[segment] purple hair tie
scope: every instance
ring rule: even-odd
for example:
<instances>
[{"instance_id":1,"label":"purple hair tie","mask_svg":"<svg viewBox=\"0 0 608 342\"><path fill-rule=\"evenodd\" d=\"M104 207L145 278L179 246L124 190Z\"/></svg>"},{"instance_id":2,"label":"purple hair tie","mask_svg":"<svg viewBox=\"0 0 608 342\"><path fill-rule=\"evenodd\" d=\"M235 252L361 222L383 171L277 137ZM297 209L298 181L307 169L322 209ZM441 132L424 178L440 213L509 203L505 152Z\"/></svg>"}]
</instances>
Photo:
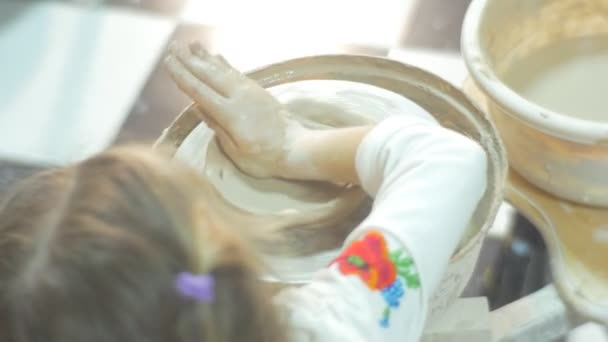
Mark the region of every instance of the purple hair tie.
<instances>
[{"instance_id":1,"label":"purple hair tie","mask_svg":"<svg viewBox=\"0 0 608 342\"><path fill-rule=\"evenodd\" d=\"M212 275L206 274L197 275L187 272L178 273L175 284L177 291L183 296L204 303L212 302L214 299L214 289L215 281Z\"/></svg>"}]
</instances>

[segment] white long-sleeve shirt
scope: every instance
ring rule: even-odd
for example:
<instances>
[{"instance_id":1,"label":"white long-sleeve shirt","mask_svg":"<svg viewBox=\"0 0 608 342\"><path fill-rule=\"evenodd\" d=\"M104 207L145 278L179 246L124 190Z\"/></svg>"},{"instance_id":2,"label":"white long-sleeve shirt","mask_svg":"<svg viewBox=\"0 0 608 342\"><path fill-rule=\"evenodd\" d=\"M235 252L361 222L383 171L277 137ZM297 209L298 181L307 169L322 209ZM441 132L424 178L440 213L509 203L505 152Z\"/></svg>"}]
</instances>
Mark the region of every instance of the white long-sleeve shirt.
<instances>
[{"instance_id":1,"label":"white long-sleeve shirt","mask_svg":"<svg viewBox=\"0 0 608 342\"><path fill-rule=\"evenodd\" d=\"M349 236L339 257L327 268L319 271L306 286L284 290L275 297L275 303L292 329L293 341L346 341L351 342L366 341L419 341L425 323L428 303L444 272L486 187L486 155L482 148L471 140L453 131L443 128L433 121L421 117L400 115L391 117L379 124L364 138L357 152L356 166L362 188L375 199L371 213Z\"/></svg>"}]
</instances>

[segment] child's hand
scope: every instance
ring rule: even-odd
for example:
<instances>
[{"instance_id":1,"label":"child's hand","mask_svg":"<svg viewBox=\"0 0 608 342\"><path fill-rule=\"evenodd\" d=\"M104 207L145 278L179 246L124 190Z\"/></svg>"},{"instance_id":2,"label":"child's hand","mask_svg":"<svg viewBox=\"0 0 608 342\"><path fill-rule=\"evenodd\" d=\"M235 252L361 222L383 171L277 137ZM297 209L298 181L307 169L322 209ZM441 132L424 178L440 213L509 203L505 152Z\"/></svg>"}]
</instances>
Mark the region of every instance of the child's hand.
<instances>
[{"instance_id":1,"label":"child's hand","mask_svg":"<svg viewBox=\"0 0 608 342\"><path fill-rule=\"evenodd\" d=\"M288 155L293 145L306 130L298 123L290 118L287 109L269 93L255 82L242 74L231 66L220 56L209 55L199 44L192 44L188 47L172 44L166 63L170 74L179 87L195 101L201 110L202 118L214 131L224 151L244 172L257 177L284 176L288 172Z\"/></svg>"}]
</instances>

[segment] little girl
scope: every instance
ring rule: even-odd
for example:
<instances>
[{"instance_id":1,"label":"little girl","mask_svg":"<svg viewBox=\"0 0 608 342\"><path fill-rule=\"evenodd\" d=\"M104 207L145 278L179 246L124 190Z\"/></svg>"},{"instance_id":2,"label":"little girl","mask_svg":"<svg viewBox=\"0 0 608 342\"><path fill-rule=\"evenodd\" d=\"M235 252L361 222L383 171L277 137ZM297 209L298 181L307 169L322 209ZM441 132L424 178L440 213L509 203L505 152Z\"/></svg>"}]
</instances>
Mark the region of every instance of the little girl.
<instances>
[{"instance_id":1,"label":"little girl","mask_svg":"<svg viewBox=\"0 0 608 342\"><path fill-rule=\"evenodd\" d=\"M203 196L213 190L208 182L180 163L143 149L123 148L112 150L70 167L48 171L19 184L0 206L0 342L193 342L212 341L235 342L273 341L417 341L421 336L430 299L486 186L486 161L483 149L469 139L438 125L433 119L398 114L375 126L316 131L301 127L271 95L228 65L221 57L209 55L197 45L172 47L166 64L177 85L197 102L204 113L204 121L214 129L224 151L246 172L256 176L357 183L375 199L372 213L346 239L342 254L325 269L320 270L308 285L282 291L272 299L259 278L261 267L253 246L257 240L270 238L257 235L255 228L231 224L231 218L222 214L222 208Z\"/></svg>"}]
</instances>

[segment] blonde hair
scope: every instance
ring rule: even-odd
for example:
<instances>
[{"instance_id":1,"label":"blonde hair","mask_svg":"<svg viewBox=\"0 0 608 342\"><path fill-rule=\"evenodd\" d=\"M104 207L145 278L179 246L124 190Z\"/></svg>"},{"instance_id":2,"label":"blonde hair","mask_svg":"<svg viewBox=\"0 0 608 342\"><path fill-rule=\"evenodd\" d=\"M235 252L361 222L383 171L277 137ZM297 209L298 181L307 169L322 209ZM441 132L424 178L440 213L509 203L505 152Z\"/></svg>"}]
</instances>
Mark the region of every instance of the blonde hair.
<instances>
[{"instance_id":1,"label":"blonde hair","mask_svg":"<svg viewBox=\"0 0 608 342\"><path fill-rule=\"evenodd\" d=\"M208 223L203 189L210 186L187 167L142 148L129 147L111 150L71 167L52 170L34 176L18 185L0 207L0 340L14 342L117 341L186 342L217 341L286 341L286 334L271 304L269 295L259 281L255 254L251 252L247 241L240 237L239 227L225 227ZM182 271L211 274L215 279L215 297L212 303L200 303L181 297L174 288L175 276Z\"/></svg>"}]
</instances>

